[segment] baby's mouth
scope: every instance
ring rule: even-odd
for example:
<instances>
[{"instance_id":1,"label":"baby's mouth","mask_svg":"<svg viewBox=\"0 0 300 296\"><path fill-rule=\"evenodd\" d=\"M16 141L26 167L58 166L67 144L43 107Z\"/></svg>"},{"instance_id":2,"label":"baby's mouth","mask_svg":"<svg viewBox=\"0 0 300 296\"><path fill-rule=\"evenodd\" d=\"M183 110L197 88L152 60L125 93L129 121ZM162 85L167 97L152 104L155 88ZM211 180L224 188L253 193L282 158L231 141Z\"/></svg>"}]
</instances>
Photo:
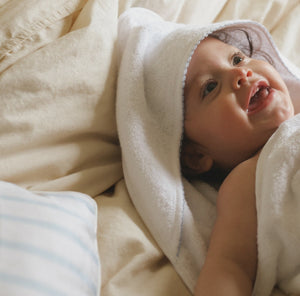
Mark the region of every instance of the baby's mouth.
<instances>
[{"instance_id":1,"label":"baby's mouth","mask_svg":"<svg viewBox=\"0 0 300 296\"><path fill-rule=\"evenodd\" d=\"M270 93L270 87L266 85L260 85L253 91L255 91L251 98L250 98L247 110L248 113L253 113L251 112L257 111L263 108L264 104Z\"/></svg>"}]
</instances>

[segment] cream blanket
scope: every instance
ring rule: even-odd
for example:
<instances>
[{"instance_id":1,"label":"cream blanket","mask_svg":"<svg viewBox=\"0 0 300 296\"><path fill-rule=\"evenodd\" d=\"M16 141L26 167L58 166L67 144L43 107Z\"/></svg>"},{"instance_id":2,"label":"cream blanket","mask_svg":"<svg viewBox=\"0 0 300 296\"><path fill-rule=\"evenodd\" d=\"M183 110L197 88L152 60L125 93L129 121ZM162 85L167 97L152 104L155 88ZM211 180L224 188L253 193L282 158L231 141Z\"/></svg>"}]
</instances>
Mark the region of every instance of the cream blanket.
<instances>
[{"instance_id":1,"label":"cream blanket","mask_svg":"<svg viewBox=\"0 0 300 296\"><path fill-rule=\"evenodd\" d=\"M97 198L99 212L98 235L102 269L102 296L138 295L149 296L181 295L187 296L192 294L180 279L146 227L132 204L123 179L115 122L115 88L117 75L116 58L114 45L116 40L118 16L130 7L135 6L145 7L158 13L167 20L189 24L201 25L225 20L248 19L258 21L267 27L281 51L300 67L300 45L298 33L300 26L300 6L298 0L210 0L166 0L162 1L126 0L0 0L0 55L1 141L0 178L31 189L40 190L73 190L83 192ZM115 191L103 192L115 183ZM215 193L210 191L212 199Z\"/></svg>"},{"instance_id":2,"label":"cream blanket","mask_svg":"<svg viewBox=\"0 0 300 296\"><path fill-rule=\"evenodd\" d=\"M258 162L256 180L257 213L258 217L258 247L259 261L255 295L269 295L276 282L278 283L279 287L289 295L300 295L300 258L299 254L300 244L300 136L300 115L298 115L282 124L263 149Z\"/></svg>"}]
</instances>

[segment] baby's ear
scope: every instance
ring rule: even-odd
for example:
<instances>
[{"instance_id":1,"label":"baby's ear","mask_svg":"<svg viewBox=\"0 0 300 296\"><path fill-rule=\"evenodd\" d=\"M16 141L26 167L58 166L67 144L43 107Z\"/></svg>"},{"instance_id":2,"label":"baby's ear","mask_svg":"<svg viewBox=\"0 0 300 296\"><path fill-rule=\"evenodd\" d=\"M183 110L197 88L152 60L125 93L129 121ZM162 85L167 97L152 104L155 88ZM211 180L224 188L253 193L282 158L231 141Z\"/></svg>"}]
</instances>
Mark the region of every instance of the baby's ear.
<instances>
[{"instance_id":1,"label":"baby's ear","mask_svg":"<svg viewBox=\"0 0 300 296\"><path fill-rule=\"evenodd\" d=\"M188 170L192 170L193 172L197 174L201 174L209 171L212 167L214 162L212 158L208 155L200 151L199 146L198 148L196 144L190 144L190 143L184 146L183 149L181 159L182 163Z\"/></svg>"}]
</instances>

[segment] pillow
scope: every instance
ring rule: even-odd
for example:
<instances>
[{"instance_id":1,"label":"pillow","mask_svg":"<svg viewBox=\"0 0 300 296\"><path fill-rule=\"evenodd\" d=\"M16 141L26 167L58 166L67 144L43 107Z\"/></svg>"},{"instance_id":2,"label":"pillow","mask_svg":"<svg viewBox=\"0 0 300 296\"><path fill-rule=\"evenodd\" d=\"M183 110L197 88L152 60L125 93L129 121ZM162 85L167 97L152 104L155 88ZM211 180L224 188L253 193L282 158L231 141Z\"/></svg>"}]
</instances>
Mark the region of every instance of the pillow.
<instances>
[{"instance_id":1,"label":"pillow","mask_svg":"<svg viewBox=\"0 0 300 296\"><path fill-rule=\"evenodd\" d=\"M70 192L39 192L33 193L8 182L0 182L0 287L1 295L47 295L98 296L100 292L100 263L98 252L96 231L97 219L97 210L96 203L88 196L80 193Z\"/></svg>"}]
</instances>

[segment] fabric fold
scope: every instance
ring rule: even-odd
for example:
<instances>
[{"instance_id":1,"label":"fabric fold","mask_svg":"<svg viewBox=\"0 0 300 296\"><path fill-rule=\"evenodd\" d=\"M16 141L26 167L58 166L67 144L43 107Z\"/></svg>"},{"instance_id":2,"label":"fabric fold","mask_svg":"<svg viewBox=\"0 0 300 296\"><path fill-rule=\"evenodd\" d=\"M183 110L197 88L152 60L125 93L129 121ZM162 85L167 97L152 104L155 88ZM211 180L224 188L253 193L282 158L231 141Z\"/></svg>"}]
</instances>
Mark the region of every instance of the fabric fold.
<instances>
[{"instance_id":1,"label":"fabric fold","mask_svg":"<svg viewBox=\"0 0 300 296\"><path fill-rule=\"evenodd\" d=\"M265 146L259 158L257 169L256 182L257 213L258 219L258 250L259 260L257 278L255 290L257 295L270 295L273 287L277 282L282 290L289 295L300 295L300 267L299 256L300 234L300 220L299 216L300 206L300 114L283 123L273 135Z\"/></svg>"},{"instance_id":2,"label":"fabric fold","mask_svg":"<svg viewBox=\"0 0 300 296\"><path fill-rule=\"evenodd\" d=\"M119 37L118 46L119 72L117 90L117 124L122 152L122 160L125 179L129 193L137 210L157 242L192 292L204 260L216 213L214 200L217 193L212 189L190 183L182 177L180 165L180 150L184 119L183 88L188 64L197 45L212 32L222 29L230 29L235 47L242 48L249 44L243 30L249 34L253 42L258 59L260 53L267 52L274 60L274 65L286 81L293 97L300 91L299 81L283 61L268 32L261 24L246 20L217 23L202 27L167 22L153 12L140 8L131 8L119 17Z\"/></svg>"}]
</instances>

